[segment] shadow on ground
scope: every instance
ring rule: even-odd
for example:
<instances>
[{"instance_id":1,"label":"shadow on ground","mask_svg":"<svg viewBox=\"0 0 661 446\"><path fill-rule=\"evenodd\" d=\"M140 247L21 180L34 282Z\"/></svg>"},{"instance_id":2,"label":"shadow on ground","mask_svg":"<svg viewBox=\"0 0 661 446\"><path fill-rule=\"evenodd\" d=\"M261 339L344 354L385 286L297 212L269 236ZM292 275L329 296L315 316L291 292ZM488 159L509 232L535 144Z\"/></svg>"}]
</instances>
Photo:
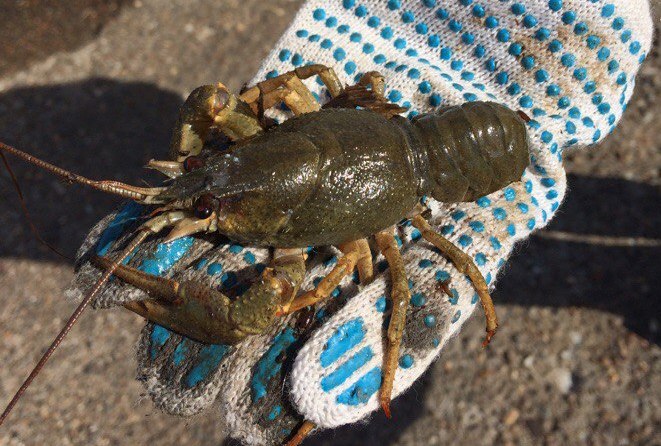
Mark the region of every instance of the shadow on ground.
<instances>
[{"instance_id":1,"label":"shadow on ground","mask_svg":"<svg viewBox=\"0 0 661 446\"><path fill-rule=\"evenodd\" d=\"M178 95L147 83L133 82L123 83L105 79L91 79L85 81L51 86L14 89L0 95L0 140L52 163L93 179L114 179L139 185L143 180L160 182L159 176L142 168L152 158L165 158L171 133L182 98ZM19 179L33 220L46 240L58 247L68 256L72 256L91 226L120 203L121 199L74 185L69 187L55 177L16 159L7 158ZM35 240L20 210L19 201L3 166L0 176L0 224L6 229L4 237L0 238L0 257L26 257L37 260L59 260L51 252Z\"/></svg>"},{"instance_id":2,"label":"shadow on ground","mask_svg":"<svg viewBox=\"0 0 661 446\"><path fill-rule=\"evenodd\" d=\"M433 384L428 370L406 392L393 403L393 407L396 411L394 417L390 420L380 411L373 414L368 422L343 426L336 429L324 431L310 440L310 446L333 444L343 445L347 444L358 445L383 445L396 444L407 429L413 422L423 416L424 408L423 400L429 387Z\"/></svg>"},{"instance_id":3,"label":"shadow on ground","mask_svg":"<svg viewBox=\"0 0 661 446\"><path fill-rule=\"evenodd\" d=\"M505 270L494 295L495 302L529 306L556 307L585 307L620 315L629 329L652 342L660 343L661 304L658 299L661 280L659 265L660 247L632 247L559 241L545 238L543 231L518 248ZM661 193L659 187L620 179L598 178L570 175L567 198L559 213L546 230L570 232L579 235L589 234L620 237L642 237L661 240Z\"/></svg>"},{"instance_id":4,"label":"shadow on ground","mask_svg":"<svg viewBox=\"0 0 661 446\"><path fill-rule=\"evenodd\" d=\"M0 96L0 139L34 155L92 178L113 179L138 184L141 179L157 180L141 167L151 158L164 157L181 97L146 83L122 83L105 79L92 79L82 82L52 86L15 89ZM658 343L661 316L657 297L661 275L658 269L659 248L615 247L593 244L566 242L534 236L524 245L520 246L503 274L494 297L496 302L523 306L586 307L621 315L630 329L642 337ZM661 211L658 206L661 196L657 187L625 180L570 175L568 198L548 229L583 234L661 238ZM45 238L72 256L89 228L119 202L116 198L75 186L68 187L53 177L12 159L11 164L19 177L35 224L40 228ZM392 423L377 413L369 424L345 427L324 433L310 441L312 445L333 442L340 444L392 444L424 410L419 398L430 384L426 374L397 403L398 418ZM0 220L5 236L0 239L0 256L57 261L57 257L35 241L26 225L7 173L0 173L1 189Z\"/></svg>"}]
</instances>

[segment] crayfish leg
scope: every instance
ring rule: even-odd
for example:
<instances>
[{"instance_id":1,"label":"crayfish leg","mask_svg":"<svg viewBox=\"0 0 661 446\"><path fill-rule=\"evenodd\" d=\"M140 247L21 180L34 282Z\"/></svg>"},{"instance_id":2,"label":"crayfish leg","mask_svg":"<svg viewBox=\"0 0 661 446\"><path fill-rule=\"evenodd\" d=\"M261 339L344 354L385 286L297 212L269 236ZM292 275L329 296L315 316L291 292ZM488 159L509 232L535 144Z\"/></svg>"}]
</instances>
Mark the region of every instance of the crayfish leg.
<instances>
[{"instance_id":1,"label":"crayfish leg","mask_svg":"<svg viewBox=\"0 0 661 446\"><path fill-rule=\"evenodd\" d=\"M387 119L389 119L409 109L402 107L395 103L389 101L383 94L384 85L383 80L383 76L379 73L375 71L366 73L360 80L358 84L346 87L340 94L324 104L324 108L363 108L380 114Z\"/></svg>"},{"instance_id":2,"label":"crayfish leg","mask_svg":"<svg viewBox=\"0 0 661 446\"><path fill-rule=\"evenodd\" d=\"M300 445L313 429L316 427L314 423L306 420L301 425L297 431L294 435L284 446L296 446Z\"/></svg>"},{"instance_id":3,"label":"crayfish leg","mask_svg":"<svg viewBox=\"0 0 661 446\"><path fill-rule=\"evenodd\" d=\"M280 102L284 102L296 115L319 110L319 104L302 80L317 75L328 89L331 97L335 97L343 90L341 82L332 68L319 64L315 64L298 68L270 79L258 83L242 92L239 97L251 107L256 114L260 115L270 108Z\"/></svg>"},{"instance_id":4,"label":"crayfish leg","mask_svg":"<svg viewBox=\"0 0 661 446\"><path fill-rule=\"evenodd\" d=\"M359 80L357 85L366 86L370 86L371 90L379 97L383 97L385 92L385 78L380 72L376 71L371 71L363 74Z\"/></svg>"},{"instance_id":5,"label":"crayfish leg","mask_svg":"<svg viewBox=\"0 0 661 446\"><path fill-rule=\"evenodd\" d=\"M486 347L496 332L498 327L498 323L494 305L490 295L486 281L471 257L447 239L433 230L429 224L420 214L412 218L412 223L420 232L423 238L440 250L442 254L448 258L460 272L467 275L471 281L480 299L486 319L486 337L482 347Z\"/></svg>"},{"instance_id":6,"label":"crayfish leg","mask_svg":"<svg viewBox=\"0 0 661 446\"><path fill-rule=\"evenodd\" d=\"M286 310L286 313L289 314L327 299L344 278L353 272L358 265L360 278L371 278L373 266L371 253L367 239L361 239L338 246L344 255L340 257L334 267L321 281L315 288L295 298Z\"/></svg>"},{"instance_id":7,"label":"crayfish leg","mask_svg":"<svg viewBox=\"0 0 661 446\"><path fill-rule=\"evenodd\" d=\"M365 284L372 281L374 274L374 265L371 250L367 239L361 239L351 243L356 243L356 249L358 253L358 258L356 263L356 267L358 271L360 283Z\"/></svg>"},{"instance_id":8,"label":"crayfish leg","mask_svg":"<svg viewBox=\"0 0 661 446\"><path fill-rule=\"evenodd\" d=\"M302 114L316 112L321 108L305 85L299 79L294 77L289 80L285 86L269 92L263 95L263 109L266 110L276 104L283 102L297 116Z\"/></svg>"},{"instance_id":9,"label":"crayfish leg","mask_svg":"<svg viewBox=\"0 0 661 446\"><path fill-rule=\"evenodd\" d=\"M375 233L375 239L380 250L386 259L390 270L391 278L391 289L392 311L386 337L386 350L384 359L383 380L380 390L379 398L381 406L387 417L391 418L390 405L395 375L398 365L399 353L405 325L406 315L410 300L410 293L403 260L396 240L391 230Z\"/></svg>"}]
</instances>

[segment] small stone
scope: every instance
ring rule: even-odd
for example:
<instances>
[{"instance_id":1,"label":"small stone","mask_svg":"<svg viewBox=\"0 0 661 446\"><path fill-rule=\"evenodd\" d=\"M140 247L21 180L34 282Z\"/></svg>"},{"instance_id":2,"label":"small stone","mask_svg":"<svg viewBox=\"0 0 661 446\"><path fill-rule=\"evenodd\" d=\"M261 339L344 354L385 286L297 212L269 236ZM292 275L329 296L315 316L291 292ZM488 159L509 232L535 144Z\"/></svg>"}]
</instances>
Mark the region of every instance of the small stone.
<instances>
[{"instance_id":1,"label":"small stone","mask_svg":"<svg viewBox=\"0 0 661 446\"><path fill-rule=\"evenodd\" d=\"M569 393L573 385L573 379L572 374L570 370L566 368L559 367L554 369L550 372L548 376L548 380L564 395Z\"/></svg>"},{"instance_id":2,"label":"small stone","mask_svg":"<svg viewBox=\"0 0 661 446\"><path fill-rule=\"evenodd\" d=\"M572 331L571 333L570 331L570 338L571 342L575 345L579 345L582 341L582 335L580 332L576 331Z\"/></svg>"},{"instance_id":3,"label":"small stone","mask_svg":"<svg viewBox=\"0 0 661 446\"><path fill-rule=\"evenodd\" d=\"M520 415L520 412L516 409L511 409L507 414L504 419L503 421L505 425L510 426L511 426L516 423Z\"/></svg>"},{"instance_id":4,"label":"small stone","mask_svg":"<svg viewBox=\"0 0 661 446\"><path fill-rule=\"evenodd\" d=\"M214 29L208 26L202 26L196 33L196 37L200 42L204 42L215 35L216 33Z\"/></svg>"}]
</instances>

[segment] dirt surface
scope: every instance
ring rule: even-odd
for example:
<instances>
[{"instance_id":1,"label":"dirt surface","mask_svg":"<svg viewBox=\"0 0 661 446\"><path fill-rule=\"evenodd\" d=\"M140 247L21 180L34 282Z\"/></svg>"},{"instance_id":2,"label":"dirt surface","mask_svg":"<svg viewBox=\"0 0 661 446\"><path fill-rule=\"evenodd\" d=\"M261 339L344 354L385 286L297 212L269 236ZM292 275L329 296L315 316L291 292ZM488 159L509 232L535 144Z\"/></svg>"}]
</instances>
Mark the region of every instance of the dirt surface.
<instances>
[{"instance_id":1,"label":"dirt surface","mask_svg":"<svg viewBox=\"0 0 661 446\"><path fill-rule=\"evenodd\" d=\"M0 76L28 66L30 62L38 60L58 51L73 50L88 40L96 36L106 22L116 16L122 5L129 3L128 0L68 0L64 2L57 0L4 0L0 5L1 28L3 44L0 44Z\"/></svg>"},{"instance_id":2,"label":"dirt surface","mask_svg":"<svg viewBox=\"0 0 661 446\"><path fill-rule=\"evenodd\" d=\"M341 428L312 438L309 445L562 444L636 445L661 444L660 248L616 246L593 241L585 235L661 238L661 131L661 59L656 49L643 67L634 98L619 128L602 145L569 155L570 189L562 209L550 226L519 247L500 279L495 295L503 328L487 352L480 348L482 320L476 316L413 389L393 403L394 421L375 415L368 424ZM296 11L300 1L216 0L108 2L82 1L72 2L0 2L0 140L88 176L133 181L147 177L139 166L165 152L181 96L198 85L217 79L236 89L249 78ZM229 444L217 408L189 420L158 413L135 380L134 345L143 322L125 311L95 311L83 318L0 432L0 445L34 445ZM71 262L58 258L33 240L5 171L0 172L0 357L0 405L5 403L74 307L61 296L72 274ZM46 238L72 256L90 226L114 207L115 199L77 187L66 187L49 176L13 161L35 222ZM16 38L24 38L31 50L16 57ZM575 242L556 236L564 231L578 236ZM661 0L653 0L658 12Z\"/></svg>"}]
</instances>

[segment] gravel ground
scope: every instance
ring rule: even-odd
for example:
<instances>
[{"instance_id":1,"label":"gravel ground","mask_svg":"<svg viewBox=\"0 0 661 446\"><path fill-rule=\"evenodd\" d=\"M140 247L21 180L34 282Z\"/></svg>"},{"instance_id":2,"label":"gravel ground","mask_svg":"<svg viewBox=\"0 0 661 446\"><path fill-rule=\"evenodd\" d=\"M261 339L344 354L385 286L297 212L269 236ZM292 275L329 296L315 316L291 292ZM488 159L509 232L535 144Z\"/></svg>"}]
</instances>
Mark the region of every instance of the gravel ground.
<instances>
[{"instance_id":1,"label":"gravel ground","mask_svg":"<svg viewBox=\"0 0 661 446\"><path fill-rule=\"evenodd\" d=\"M550 227L520 246L499 282L495 297L503 323L497 339L487 351L480 349L482 320L476 316L413 389L393 403L395 419L389 423L377 414L367 424L342 428L316 436L307 445L530 444L638 445L661 444L660 248L614 246L593 241L585 235L661 238L661 150L660 115L661 59L656 49L643 67L637 91L620 127L601 146L569 155L570 187L568 198ZM236 90L255 71L259 62L284 29L300 1L218 0L75 1L71 2L33 1L0 2L0 49L0 140L88 176L133 181L145 177L139 166L164 150L181 96L196 86L218 78ZM192 419L175 418L156 411L135 380L134 345L143 322L125 311L90 311L76 327L0 432L0 445L222 444L225 438L221 414L215 409ZM73 308L61 298L72 273L70 262L56 257L32 239L5 171L0 174L0 225L5 233L0 242L0 341L4 365L0 369L0 405L5 403ZM117 203L111 198L77 187L66 188L54 178L15 162L33 219L46 238L72 256L88 228ZM564 231L578 235L576 242L559 237ZM658 16L661 0L653 0Z\"/></svg>"}]
</instances>

